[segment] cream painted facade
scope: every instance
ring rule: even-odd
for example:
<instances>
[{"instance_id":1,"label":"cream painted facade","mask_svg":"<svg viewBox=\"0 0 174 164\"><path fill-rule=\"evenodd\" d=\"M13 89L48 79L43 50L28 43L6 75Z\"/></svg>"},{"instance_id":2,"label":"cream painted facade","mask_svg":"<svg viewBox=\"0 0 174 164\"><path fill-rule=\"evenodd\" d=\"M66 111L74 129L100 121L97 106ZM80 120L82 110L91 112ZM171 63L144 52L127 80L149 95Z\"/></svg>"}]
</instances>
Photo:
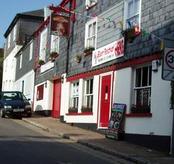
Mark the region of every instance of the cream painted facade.
<instances>
[{"instance_id":1,"label":"cream painted facade","mask_svg":"<svg viewBox=\"0 0 174 164\"><path fill-rule=\"evenodd\" d=\"M33 70L29 72L22 77L20 79L15 82L15 87L17 91L19 91L23 92L27 99L31 99L29 100L33 101L34 87L34 72Z\"/></svg>"},{"instance_id":2,"label":"cream painted facade","mask_svg":"<svg viewBox=\"0 0 174 164\"><path fill-rule=\"evenodd\" d=\"M19 50L20 50L22 46L20 46L16 45L15 47L8 56L4 59L3 64L3 74L2 87L2 91L12 91L16 90L15 85L15 81L16 65L16 60L15 56Z\"/></svg>"},{"instance_id":3,"label":"cream painted facade","mask_svg":"<svg viewBox=\"0 0 174 164\"><path fill-rule=\"evenodd\" d=\"M50 111L52 110L52 106L53 94L53 83L50 81L48 80L35 86L34 98L34 102L33 111L41 111L45 110ZM44 86L43 93L43 99L39 100L37 100L37 90L38 86L39 86L42 85Z\"/></svg>"}]
</instances>

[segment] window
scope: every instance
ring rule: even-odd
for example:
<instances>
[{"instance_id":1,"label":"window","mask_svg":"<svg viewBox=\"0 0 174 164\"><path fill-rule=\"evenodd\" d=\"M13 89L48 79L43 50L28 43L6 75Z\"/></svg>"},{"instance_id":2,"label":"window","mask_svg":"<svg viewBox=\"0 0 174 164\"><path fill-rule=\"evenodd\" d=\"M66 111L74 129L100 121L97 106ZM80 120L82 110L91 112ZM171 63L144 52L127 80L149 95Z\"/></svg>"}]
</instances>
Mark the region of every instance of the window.
<instances>
[{"instance_id":1,"label":"window","mask_svg":"<svg viewBox=\"0 0 174 164\"><path fill-rule=\"evenodd\" d=\"M19 61L19 67L21 70L22 66L22 54L20 54Z\"/></svg>"},{"instance_id":2,"label":"window","mask_svg":"<svg viewBox=\"0 0 174 164\"><path fill-rule=\"evenodd\" d=\"M57 52L58 54L59 50L59 38L60 40L59 36L51 35L51 52Z\"/></svg>"},{"instance_id":3,"label":"window","mask_svg":"<svg viewBox=\"0 0 174 164\"><path fill-rule=\"evenodd\" d=\"M97 0L86 0L86 7L87 9L92 6L96 4L97 2Z\"/></svg>"},{"instance_id":4,"label":"window","mask_svg":"<svg viewBox=\"0 0 174 164\"><path fill-rule=\"evenodd\" d=\"M150 112L151 96L151 77L152 67L150 66L144 66L146 67L137 68L135 71L135 77L134 94L134 104L135 104L132 109L136 111L132 111L132 112L141 113L146 113Z\"/></svg>"},{"instance_id":5,"label":"window","mask_svg":"<svg viewBox=\"0 0 174 164\"><path fill-rule=\"evenodd\" d=\"M17 29L17 25L15 25L13 29L13 41L16 41Z\"/></svg>"},{"instance_id":6,"label":"window","mask_svg":"<svg viewBox=\"0 0 174 164\"><path fill-rule=\"evenodd\" d=\"M11 33L9 33L7 40L7 48L11 47L10 46L11 40Z\"/></svg>"},{"instance_id":7,"label":"window","mask_svg":"<svg viewBox=\"0 0 174 164\"><path fill-rule=\"evenodd\" d=\"M82 111L83 113L83 110L87 112L92 112L93 102L93 79L87 79L89 80L85 80L84 96L84 99Z\"/></svg>"},{"instance_id":8,"label":"window","mask_svg":"<svg viewBox=\"0 0 174 164\"><path fill-rule=\"evenodd\" d=\"M33 54L33 41L30 45L29 60L33 59L32 58Z\"/></svg>"},{"instance_id":9,"label":"window","mask_svg":"<svg viewBox=\"0 0 174 164\"><path fill-rule=\"evenodd\" d=\"M94 47L95 49L96 45L96 41L97 27L97 18L95 18L86 23L85 36L85 47Z\"/></svg>"},{"instance_id":10,"label":"window","mask_svg":"<svg viewBox=\"0 0 174 164\"><path fill-rule=\"evenodd\" d=\"M45 61L47 46L47 28L43 31L42 31L41 35L40 48L40 52L39 59L43 60L44 61Z\"/></svg>"},{"instance_id":11,"label":"window","mask_svg":"<svg viewBox=\"0 0 174 164\"><path fill-rule=\"evenodd\" d=\"M125 11L124 9L125 19L125 26L126 28L130 28L134 26L140 26L140 13L141 9L140 11L141 7L140 9L141 0L125 0L125 9L124 7Z\"/></svg>"},{"instance_id":12,"label":"window","mask_svg":"<svg viewBox=\"0 0 174 164\"><path fill-rule=\"evenodd\" d=\"M36 95L37 100L42 100L43 99L44 91L44 84L43 84L39 86L37 86L37 97Z\"/></svg>"},{"instance_id":13,"label":"window","mask_svg":"<svg viewBox=\"0 0 174 164\"><path fill-rule=\"evenodd\" d=\"M76 82L72 84L72 94L71 103L71 107L76 108L78 108L79 94L79 82Z\"/></svg>"}]
</instances>

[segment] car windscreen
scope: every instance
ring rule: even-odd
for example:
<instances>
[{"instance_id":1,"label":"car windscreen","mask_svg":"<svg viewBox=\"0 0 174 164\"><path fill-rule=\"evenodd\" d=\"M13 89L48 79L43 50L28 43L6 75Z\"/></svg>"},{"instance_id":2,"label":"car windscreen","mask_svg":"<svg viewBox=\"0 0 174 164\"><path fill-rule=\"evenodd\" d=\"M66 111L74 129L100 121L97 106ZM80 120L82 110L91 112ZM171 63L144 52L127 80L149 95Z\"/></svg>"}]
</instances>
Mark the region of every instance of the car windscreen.
<instances>
[{"instance_id":1,"label":"car windscreen","mask_svg":"<svg viewBox=\"0 0 174 164\"><path fill-rule=\"evenodd\" d=\"M2 93L1 95L1 99L6 100L21 100L22 98L20 94L18 93L13 93L7 92L9 93Z\"/></svg>"}]
</instances>

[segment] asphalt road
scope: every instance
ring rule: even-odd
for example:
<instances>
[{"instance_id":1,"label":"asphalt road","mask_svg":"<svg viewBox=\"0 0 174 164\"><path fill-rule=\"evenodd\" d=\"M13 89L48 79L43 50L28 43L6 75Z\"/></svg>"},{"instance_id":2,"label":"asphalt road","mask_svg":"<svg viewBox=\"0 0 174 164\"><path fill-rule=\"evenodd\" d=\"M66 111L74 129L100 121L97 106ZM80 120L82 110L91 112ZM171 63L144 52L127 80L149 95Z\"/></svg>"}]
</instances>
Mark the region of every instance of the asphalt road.
<instances>
[{"instance_id":1,"label":"asphalt road","mask_svg":"<svg viewBox=\"0 0 174 164\"><path fill-rule=\"evenodd\" d=\"M2 120L0 117L0 164L109 164L113 163L118 164L125 164L131 163L121 159L99 152L78 144L72 141L64 139L59 138L54 135L28 124L21 120L15 120L7 118Z\"/></svg>"}]
</instances>

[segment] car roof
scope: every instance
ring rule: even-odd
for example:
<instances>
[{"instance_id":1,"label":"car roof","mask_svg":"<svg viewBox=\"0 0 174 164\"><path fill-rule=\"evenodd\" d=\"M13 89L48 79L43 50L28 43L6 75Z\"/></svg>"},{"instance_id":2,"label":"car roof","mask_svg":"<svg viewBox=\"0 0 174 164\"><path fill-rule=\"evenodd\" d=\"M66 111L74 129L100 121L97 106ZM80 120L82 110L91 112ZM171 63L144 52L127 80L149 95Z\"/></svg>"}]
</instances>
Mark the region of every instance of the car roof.
<instances>
[{"instance_id":1,"label":"car roof","mask_svg":"<svg viewBox=\"0 0 174 164\"><path fill-rule=\"evenodd\" d=\"M23 92L17 91L1 91L0 93L21 93Z\"/></svg>"}]
</instances>

